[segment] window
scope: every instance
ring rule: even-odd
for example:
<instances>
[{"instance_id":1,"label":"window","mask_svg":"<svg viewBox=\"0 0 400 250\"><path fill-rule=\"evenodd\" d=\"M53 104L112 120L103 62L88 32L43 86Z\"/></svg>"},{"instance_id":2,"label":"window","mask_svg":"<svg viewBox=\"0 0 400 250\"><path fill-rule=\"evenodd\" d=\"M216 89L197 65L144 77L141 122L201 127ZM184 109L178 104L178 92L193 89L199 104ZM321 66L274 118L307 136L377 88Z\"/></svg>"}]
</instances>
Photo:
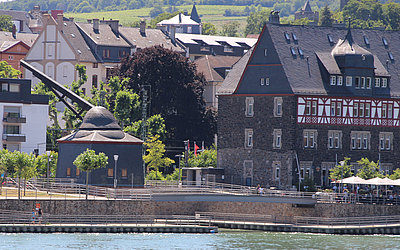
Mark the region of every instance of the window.
<instances>
[{"instance_id":1,"label":"window","mask_svg":"<svg viewBox=\"0 0 400 250\"><path fill-rule=\"evenodd\" d=\"M48 57L52 57L53 53L53 45L51 44L49 44L47 48L49 49L47 51Z\"/></svg>"},{"instance_id":2,"label":"window","mask_svg":"<svg viewBox=\"0 0 400 250\"><path fill-rule=\"evenodd\" d=\"M312 115L317 115L317 101L313 101L312 104Z\"/></svg>"},{"instance_id":3,"label":"window","mask_svg":"<svg viewBox=\"0 0 400 250\"><path fill-rule=\"evenodd\" d=\"M336 110L336 103L335 102L331 102L331 111L330 115L333 116L335 116Z\"/></svg>"},{"instance_id":4,"label":"window","mask_svg":"<svg viewBox=\"0 0 400 250\"><path fill-rule=\"evenodd\" d=\"M283 112L282 111L282 105L283 101L282 97L275 97L274 100L274 116L277 117L281 117Z\"/></svg>"},{"instance_id":5,"label":"window","mask_svg":"<svg viewBox=\"0 0 400 250\"><path fill-rule=\"evenodd\" d=\"M266 79L262 78L260 80L260 85L263 86L265 85L265 80Z\"/></svg>"},{"instance_id":6,"label":"window","mask_svg":"<svg viewBox=\"0 0 400 250\"><path fill-rule=\"evenodd\" d=\"M351 149L356 150L369 150L370 148L370 132L364 131L352 131L351 134Z\"/></svg>"},{"instance_id":7,"label":"window","mask_svg":"<svg viewBox=\"0 0 400 250\"><path fill-rule=\"evenodd\" d=\"M304 56L304 52L303 51L299 46L298 51L299 55L302 57Z\"/></svg>"},{"instance_id":8,"label":"window","mask_svg":"<svg viewBox=\"0 0 400 250\"><path fill-rule=\"evenodd\" d=\"M3 149L6 149L11 152L18 151L20 151L20 144L3 144Z\"/></svg>"},{"instance_id":9,"label":"window","mask_svg":"<svg viewBox=\"0 0 400 250\"><path fill-rule=\"evenodd\" d=\"M127 178L128 176L127 172L127 168L122 168L121 171L121 177L123 178Z\"/></svg>"},{"instance_id":10,"label":"window","mask_svg":"<svg viewBox=\"0 0 400 250\"><path fill-rule=\"evenodd\" d=\"M79 168L76 168L76 177L79 177L80 176L80 172L81 172Z\"/></svg>"},{"instance_id":11,"label":"window","mask_svg":"<svg viewBox=\"0 0 400 250\"><path fill-rule=\"evenodd\" d=\"M336 85L336 76L330 76L330 85L333 85L331 86Z\"/></svg>"},{"instance_id":12,"label":"window","mask_svg":"<svg viewBox=\"0 0 400 250\"><path fill-rule=\"evenodd\" d=\"M16 93L20 92L20 85L18 84L9 84L9 91L15 93Z\"/></svg>"},{"instance_id":13,"label":"window","mask_svg":"<svg viewBox=\"0 0 400 250\"><path fill-rule=\"evenodd\" d=\"M245 116L248 117L253 117L254 115L254 98L252 97L246 97L246 101L245 99L246 105L246 111Z\"/></svg>"},{"instance_id":14,"label":"window","mask_svg":"<svg viewBox=\"0 0 400 250\"><path fill-rule=\"evenodd\" d=\"M354 103L353 112L353 117L358 117L358 103Z\"/></svg>"},{"instance_id":15,"label":"window","mask_svg":"<svg viewBox=\"0 0 400 250\"><path fill-rule=\"evenodd\" d=\"M317 144L317 131L315 130L304 130L303 133L303 144L304 148L316 148Z\"/></svg>"},{"instance_id":16,"label":"window","mask_svg":"<svg viewBox=\"0 0 400 250\"><path fill-rule=\"evenodd\" d=\"M352 76L347 76L346 79L346 86L352 86Z\"/></svg>"},{"instance_id":17,"label":"window","mask_svg":"<svg viewBox=\"0 0 400 250\"><path fill-rule=\"evenodd\" d=\"M251 129L245 129L245 148L249 148L248 149L253 147L253 130Z\"/></svg>"},{"instance_id":18,"label":"window","mask_svg":"<svg viewBox=\"0 0 400 250\"><path fill-rule=\"evenodd\" d=\"M384 46L387 47L388 46L388 42L386 38L384 37L383 36L382 41Z\"/></svg>"},{"instance_id":19,"label":"window","mask_svg":"<svg viewBox=\"0 0 400 250\"><path fill-rule=\"evenodd\" d=\"M273 148L278 149L280 149L282 146L282 130L280 129L274 129L273 132L273 136L274 140L273 144Z\"/></svg>"},{"instance_id":20,"label":"window","mask_svg":"<svg viewBox=\"0 0 400 250\"><path fill-rule=\"evenodd\" d=\"M66 176L69 177L71 177L71 168L67 168Z\"/></svg>"},{"instance_id":21,"label":"window","mask_svg":"<svg viewBox=\"0 0 400 250\"><path fill-rule=\"evenodd\" d=\"M355 88L360 88L360 77L355 77Z\"/></svg>"},{"instance_id":22,"label":"window","mask_svg":"<svg viewBox=\"0 0 400 250\"><path fill-rule=\"evenodd\" d=\"M382 88L386 88L387 86L387 78L382 78L382 86L381 84Z\"/></svg>"},{"instance_id":23,"label":"window","mask_svg":"<svg viewBox=\"0 0 400 250\"><path fill-rule=\"evenodd\" d=\"M290 40L290 35L286 32L284 32L285 39L289 42Z\"/></svg>"},{"instance_id":24,"label":"window","mask_svg":"<svg viewBox=\"0 0 400 250\"><path fill-rule=\"evenodd\" d=\"M298 39L295 33L292 33L292 37L294 41L298 41Z\"/></svg>"},{"instance_id":25,"label":"window","mask_svg":"<svg viewBox=\"0 0 400 250\"><path fill-rule=\"evenodd\" d=\"M92 87L97 89L98 85L98 76L96 75L92 75Z\"/></svg>"},{"instance_id":26,"label":"window","mask_svg":"<svg viewBox=\"0 0 400 250\"><path fill-rule=\"evenodd\" d=\"M224 48L224 52L233 52L233 48L231 46L227 45L225 45Z\"/></svg>"},{"instance_id":27,"label":"window","mask_svg":"<svg viewBox=\"0 0 400 250\"><path fill-rule=\"evenodd\" d=\"M67 77L68 73L67 65L63 65L63 77Z\"/></svg>"},{"instance_id":28,"label":"window","mask_svg":"<svg viewBox=\"0 0 400 250\"><path fill-rule=\"evenodd\" d=\"M364 89L366 85L366 78L365 77L361 77L361 88L363 88Z\"/></svg>"},{"instance_id":29,"label":"window","mask_svg":"<svg viewBox=\"0 0 400 250\"><path fill-rule=\"evenodd\" d=\"M106 58L110 58L110 49L104 49L103 52L103 57Z\"/></svg>"},{"instance_id":30,"label":"window","mask_svg":"<svg viewBox=\"0 0 400 250\"><path fill-rule=\"evenodd\" d=\"M93 68L98 68L98 63L93 63Z\"/></svg>"},{"instance_id":31,"label":"window","mask_svg":"<svg viewBox=\"0 0 400 250\"><path fill-rule=\"evenodd\" d=\"M267 78L265 78L265 85L270 85L270 80L267 76Z\"/></svg>"},{"instance_id":32,"label":"window","mask_svg":"<svg viewBox=\"0 0 400 250\"><path fill-rule=\"evenodd\" d=\"M328 133L328 148L331 149L337 149L342 148L342 131L334 130L329 130Z\"/></svg>"},{"instance_id":33,"label":"window","mask_svg":"<svg viewBox=\"0 0 400 250\"><path fill-rule=\"evenodd\" d=\"M337 109L336 114L337 116L341 116L342 110L342 103L338 102L337 103Z\"/></svg>"},{"instance_id":34,"label":"window","mask_svg":"<svg viewBox=\"0 0 400 250\"><path fill-rule=\"evenodd\" d=\"M365 45L369 46L370 45L368 37L364 36L363 36L365 44Z\"/></svg>"},{"instance_id":35,"label":"window","mask_svg":"<svg viewBox=\"0 0 400 250\"><path fill-rule=\"evenodd\" d=\"M190 33L188 34L192 33L192 26L188 26L187 33Z\"/></svg>"},{"instance_id":36,"label":"window","mask_svg":"<svg viewBox=\"0 0 400 250\"><path fill-rule=\"evenodd\" d=\"M296 52L294 48L292 46L290 49L292 56L296 56Z\"/></svg>"},{"instance_id":37,"label":"window","mask_svg":"<svg viewBox=\"0 0 400 250\"><path fill-rule=\"evenodd\" d=\"M366 118L370 117L370 103L366 103L365 108L365 117L368 117Z\"/></svg>"},{"instance_id":38,"label":"window","mask_svg":"<svg viewBox=\"0 0 400 250\"><path fill-rule=\"evenodd\" d=\"M280 169L281 163L277 161L274 161L273 164L273 168L274 178L275 180L279 180L280 178Z\"/></svg>"},{"instance_id":39,"label":"window","mask_svg":"<svg viewBox=\"0 0 400 250\"><path fill-rule=\"evenodd\" d=\"M337 84L338 86L342 86L343 84L343 77L341 76L337 76Z\"/></svg>"},{"instance_id":40,"label":"window","mask_svg":"<svg viewBox=\"0 0 400 250\"><path fill-rule=\"evenodd\" d=\"M3 128L3 134L20 134L20 127L17 125L4 125Z\"/></svg>"},{"instance_id":41,"label":"window","mask_svg":"<svg viewBox=\"0 0 400 250\"><path fill-rule=\"evenodd\" d=\"M264 50L264 56L267 57L268 55L268 49L266 47Z\"/></svg>"},{"instance_id":42,"label":"window","mask_svg":"<svg viewBox=\"0 0 400 250\"><path fill-rule=\"evenodd\" d=\"M1 83L1 86L2 92L8 92L8 83Z\"/></svg>"},{"instance_id":43,"label":"window","mask_svg":"<svg viewBox=\"0 0 400 250\"><path fill-rule=\"evenodd\" d=\"M334 42L332 37L329 33L327 36L329 43L333 44Z\"/></svg>"},{"instance_id":44,"label":"window","mask_svg":"<svg viewBox=\"0 0 400 250\"><path fill-rule=\"evenodd\" d=\"M371 77L367 77L366 80L366 87L367 89L371 89Z\"/></svg>"},{"instance_id":45,"label":"window","mask_svg":"<svg viewBox=\"0 0 400 250\"><path fill-rule=\"evenodd\" d=\"M387 107L387 118L392 118L393 116L393 105L392 104L388 104Z\"/></svg>"},{"instance_id":46,"label":"window","mask_svg":"<svg viewBox=\"0 0 400 250\"><path fill-rule=\"evenodd\" d=\"M380 132L379 135L379 148L381 151L392 150L392 147L393 133L389 132Z\"/></svg>"},{"instance_id":47,"label":"window","mask_svg":"<svg viewBox=\"0 0 400 250\"><path fill-rule=\"evenodd\" d=\"M14 56L13 55L9 55L8 58L10 60L14 60Z\"/></svg>"},{"instance_id":48,"label":"window","mask_svg":"<svg viewBox=\"0 0 400 250\"><path fill-rule=\"evenodd\" d=\"M388 52L388 53L389 58L392 62L394 59L392 52Z\"/></svg>"},{"instance_id":49,"label":"window","mask_svg":"<svg viewBox=\"0 0 400 250\"><path fill-rule=\"evenodd\" d=\"M380 78L376 77L378 78L375 78L375 87L380 87Z\"/></svg>"},{"instance_id":50,"label":"window","mask_svg":"<svg viewBox=\"0 0 400 250\"><path fill-rule=\"evenodd\" d=\"M112 168L108 168L107 171L107 177L113 177L114 175L114 169Z\"/></svg>"},{"instance_id":51,"label":"window","mask_svg":"<svg viewBox=\"0 0 400 250\"><path fill-rule=\"evenodd\" d=\"M382 104L381 115L382 118L387 118L387 104Z\"/></svg>"},{"instance_id":52,"label":"window","mask_svg":"<svg viewBox=\"0 0 400 250\"><path fill-rule=\"evenodd\" d=\"M311 101L307 101L306 104L305 113L306 115L310 115L311 113Z\"/></svg>"},{"instance_id":53,"label":"window","mask_svg":"<svg viewBox=\"0 0 400 250\"><path fill-rule=\"evenodd\" d=\"M359 117L364 117L364 108L365 104L364 103L360 103L359 106L360 106L359 113Z\"/></svg>"}]
</instances>

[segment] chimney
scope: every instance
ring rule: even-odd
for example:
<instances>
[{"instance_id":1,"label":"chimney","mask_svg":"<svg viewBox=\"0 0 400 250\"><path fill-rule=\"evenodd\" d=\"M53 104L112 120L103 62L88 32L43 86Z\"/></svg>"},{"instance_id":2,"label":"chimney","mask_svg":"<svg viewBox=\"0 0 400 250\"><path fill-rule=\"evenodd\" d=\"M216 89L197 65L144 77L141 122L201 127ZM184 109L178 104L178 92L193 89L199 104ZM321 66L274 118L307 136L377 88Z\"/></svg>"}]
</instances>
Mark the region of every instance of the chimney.
<instances>
[{"instance_id":1,"label":"chimney","mask_svg":"<svg viewBox=\"0 0 400 250\"><path fill-rule=\"evenodd\" d=\"M58 13L57 16L57 26L58 26L60 31L64 30L63 29L63 13Z\"/></svg>"},{"instance_id":2,"label":"chimney","mask_svg":"<svg viewBox=\"0 0 400 250\"><path fill-rule=\"evenodd\" d=\"M111 20L101 20L100 23L109 25L114 33L118 36L119 34L119 20L115 20L109 19Z\"/></svg>"},{"instance_id":3,"label":"chimney","mask_svg":"<svg viewBox=\"0 0 400 250\"><path fill-rule=\"evenodd\" d=\"M172 42L175 43L176 42L175 37L176 31L176 27L175 26L171 26L170 37Z\"/></svg>"},{"instance_id":4,"label":"chimney","mask_svg":"<svg viewBox=\"0 0 400 250\"><path fill-rule=\"evenodd\" d=\"M93 19L93 29L94 33L99 33L99 19Z\"/></svg>"},{"instance_id":5,"label":"chimney","mask_svg":"<svg viewBox=\"0 0 400 250\"><path fill-rule=\"evenodd\" d=\"M57 20L58 13L59 14L63 14L63 10L51 10L51 16L55 19L53 20Z\"/></svg>"},{"instance_id":6,"label":"chimney","mask_svg":"<svg viewBox=\"0 0 400 250\"><path fill-rule=\"evenodd\" d=\"M280 20L279 11L271 11L269 18L269 23L276 24L280 24Z\"/></svg>"},{"instance_id":7,"label":"chimney","mask_svg":"<svg viewBox=\"0 0 400 250\"><path fill-rule=\"evenodd\" d=\"M72 22L74 22L74 17L69 17L69 20Z\"/></svg>"},{"instance_id":8,"label":"chimney","mask_svg":"<svg viewBox=\"0 0 400 250\"><path fill-rule=\"evenodd\" d=\"M15 40L16 38L16 26L17 25L13 24L12 29L12 35Z\"/></svg>"},{"instance_id":9,"label":"chimney","mask_svg":"<svg viewBox=\"0 0 400 250\"><path fill-rule=\"evenodd\" d=\"M146 34L146 22L143 18L140 22L140 34L143 36L147 35Z\"/></svg>"},{"instance_id":10,"label":"chimney","mask_svg":"<svg viewBox=\"0 0 400 250\"><path fill-rule=\"evenodd\" d=\"M179 13L179 23L182 23L182 13Z\"/></svg>"},{"instance_id":11,"label":"chimney","mask_svg":"<svg viewBox=\"0 0 400 250\"><path fill-rule=\"evenodd\" d=\"M89 23L92 23L92 19L87 19L88 24Z\"/></svg>"}]
</instances>

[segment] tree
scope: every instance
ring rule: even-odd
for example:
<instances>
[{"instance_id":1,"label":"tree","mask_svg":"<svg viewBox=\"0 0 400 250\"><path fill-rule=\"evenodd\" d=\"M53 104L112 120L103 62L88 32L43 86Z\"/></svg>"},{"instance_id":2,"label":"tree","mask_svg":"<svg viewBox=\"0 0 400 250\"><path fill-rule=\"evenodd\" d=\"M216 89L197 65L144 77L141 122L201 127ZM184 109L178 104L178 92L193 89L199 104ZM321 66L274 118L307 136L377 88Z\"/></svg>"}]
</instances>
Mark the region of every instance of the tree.
<instances>
[{"instance_id":1,"label":"tree","mask_svg":"<svg viewBox=\"0 0 400 250\"><path fill-rule=\"evenodd\" d=\"M164 178L167 180L176 180L174 181L179 180L179 182L182 175L182 169L178 168L176 168L173 173L169 174Z\"/></svg>"},{"instance_id":2,"label":"tree","mask_svg":"<svg viewBox=\"0 0 400 250\"><path fill-rule=\"evenodd\" d=\"M389 177L390 179L395 180L399 179L400 177L400 168L396 168L393 172Z\"/></svg>"},{"instance_id":3,"label":"tree","mask_svg":"<svg viewBox=\"0 0 400 250\"><path fill-rule=\"evenodd\" d=\"M13 68L11 68L13 67L6 62L8 61L0 61L0 78L18 78L21 74L21 72L20 71Z\"/></svg>"},{"instance_id":4,"label":"tree","mask_svg":"<svg viewBox=\"0 0 400 250\"><path fill-rule=\"evenodd\" d=\"M88 199L88 193L89 189L88 184L89 176L90 172L96 169L103 168L107 166L108 162L108 157L102 152L101 151L98 155L94 150L88 149L85 151L77 156L73 163L76 167L82 171L86 172L86 199Z\"/></svg>"},{"instance_id":5,"label":"tree","mask_svg":"<svg viewBox=\"0 0 400 250\"><path fill-rule=\"evenodd\" d=\"M13 25L12 21L12 17L7 15L0 15L0 28L2 31L6 31L11 32L12 30Z\"/></svg>"},{"instance_id":6,"label":"tree","mask_svg":"<svg viewBox=\"0 0 400 250\"><path fill-rule=\"evenodd\" d=\"M351 165L348 164L350 160L350 158L345 157L343 161L339 162L341 163L339 164L332 169L330 171L330 179L333 180L340 180L349 177L350 177L354 174L351 171Z\"/></svg>"},{"instance_id":7,"label":"tree","mask_svg":"<svg viewBox=\"0 0 400 250\"><path fill-rule=\"evenodd\" d=\"M146 122L147 132L147 136L150 137L155 135L159 136L161 140L164 140L167 132L165 128L165 122L161 115L157 114L152 116L148 118ZM124 132L129 133L137 137L141 137L142 129L142 120L141 120L134 122L132 125L125 127Z\"/></svg>"},{"instance_id":8,"label":"tree","mask_svg":"<svg viewBox=\"0 0 400 250\"><path fill-rule=\"evenodd\" d=\"M247 19L247 23L245 28L244 35L246 36L250 34L260 34L264 26L267 22L268 20L269 14L266 10L262 10L262 11L251 13Z\"/></svg>"},{"instance_id":9,"label":"tree","mask_svg":"<svg viewBox=\"0 0 400 250\"><path fill-rule=\"evenodd\" d=\"M322 26L331 27L333 23L332 13L329 8L326 4L320 15L319 25Z\"/></svg>"},{"instance_id":10,"label":"tree","mask_svg":"<svg viewBox=\"0 0 400 250\"><path fill-rule=\"evenodd\" d=\"M114 116L116 117L120 124L123 128L127 125L132 123L135 119L135 118L140 117L140 112L141 107L139 99L140 98L136 93L134 94L128 91L123 91L121 90L117 92L117 93L115 101L115 107Z\"/></svg>"},{"instance_id":11,"label":"tree","mask_svg":"<svg viewBox=\"0 0 400 250\"><path fill-rule=\"evenodd\" d=\"M179 145L185 140L189 138L195 140L204 141L210 145L213 141L216 130L215 121L215 117L211 110L207 110L205 104L203 97L203 93L206 82L203 75L198 74L196 70L196 65L190 62L189 59L178 53L160 46L148 47L136 53L133 56L123 59L117 72L121 78L129 78L127 81L127 88L131 89L134 93L139 93L143 85L147 86L151 86L148 95L151 99L151 103L149 111L149 116L160 114L165 121L165 125L167 132L167 141L179 141Z\"/></svg>"},{"instance_id":12,"label":"tree","mask_svg":"<svg viewBox=\"0 0 400 250\"><path fill-rule=\"evenodd\" d=\"M383 14L385 18L385 21L388 25L390 29L394 30L398 30L400 26L400 4L393 2L389 2L383 5Z\"/></svg>"},{"instance_id":13,"label":"tree","mask_svg":"<svg viewBox=\"0 0 400 250\"><path fill-rule=\"evenodd\" d=\"M214 24L206 22L204 23L202 23L202 34L205 35L215 35L217 34L217 30Z\"/></svg>"},{"instance_id":14,"label":"tree","mask_svg":"<svg viewBox=\"0 0 400 250\"><path fill-rule=\"evenodd\" d=\"M14 158L12 154L6 149L2 149L1 151L0 149L0 172L5 175L4 176L1 181L1 183L0 196L2 193L3 180L6 178L8 172L10 172L10 170L14 168Z\"/></svg>"},{"instance_id":15,"label":"tree","mask_svg":"<svg viewBox=\"0 0 400 250\"><path fill-rule=\"evenodd\" d=\"M376 163L372 161L370 162L367 158L363 158L360 160L356 162L359 164L360 168L357 173L357 176L364 179L369 179L377 177L381 177L382 175L379 171L379 164L378 162Z\"/></svg>"},{"instance_id":16,"label":"tree","mask_svg":"<svg viewBox=\"0 0 400 250\"><path fill-rule=\"evenodd\" d=\"M238 28L238 23L236 22L228 22L230 23L225 23L222 28L222 32L221 32L223 36L235 37L239 35L237 33L238 31L237 26Z\"/></svg>"},{"instance_id":17,"label":"tree","mask_svg":"<svg viewBox=\"0 0 400 250\"><path fill-rule=\"evenodd\" d=\"M169 166L175 162L175 161L169 158L164 156L166 150L165 149L165 145L159 140L159 136L155 135L148 138L148 140L144 143L146 147L146 151L147 153L143 158L144 161L147 165L147 173L151 170L159 171L160 168L164 168Z\"/></svg>"},{"instance_id":18,"label":"tree","mask_svg":"<svg viewBox=\"0 0 400 250\"><path fill-rule=\"evenodd\" d=\"M161 172L157 170L151 170L146 176L146 180L165 180L165 178Z\"/></svg>"},{"instance_id":19,"label":"tree","mask_svg":"<svg viewBox=\"0 0 400 250\"><path fill-rule=\"evenodd\" d=\"M24 182L26 183L26 178L31 178L36 175L35 174L35 170L34 168L35 166L33 153L28 155L27 153L18 151L13 151L15 152L11 153L14 157L13 162L14 160L15 168L15 176L18 177L18 199L20 199L20 194L21 178L24 178Z\"/></svg>"},{"instance_id":20,"label":"tree","mask_svg":"<svg viewBox=\"0 0 400 250\"><path fill-rule=\"evenodd\" d=\"M47 169L49 166L50 177L52 176L54 177L56 173L57 164L58 158L58 153L54 151L51 151L49 156L47 156L46 152L45 154L39 155L36 159L36 167L38 176L47 177Z\"/></svg>"},{"instance_id":21,"label":"tree","mask_svg":"<svg viewBox=\"0 0 400 250\"><path fill-rule=\"evenodd\" d=\"M197 153L197 156L194 155L194 151L189 152L188 163L188 167L214 167L214 169L217 165L217 150L214 144L213 147L209 149L207 149L201 152ZM180 162L181 168L185 166L184 160Z\"/></svg>"}]
</instances>

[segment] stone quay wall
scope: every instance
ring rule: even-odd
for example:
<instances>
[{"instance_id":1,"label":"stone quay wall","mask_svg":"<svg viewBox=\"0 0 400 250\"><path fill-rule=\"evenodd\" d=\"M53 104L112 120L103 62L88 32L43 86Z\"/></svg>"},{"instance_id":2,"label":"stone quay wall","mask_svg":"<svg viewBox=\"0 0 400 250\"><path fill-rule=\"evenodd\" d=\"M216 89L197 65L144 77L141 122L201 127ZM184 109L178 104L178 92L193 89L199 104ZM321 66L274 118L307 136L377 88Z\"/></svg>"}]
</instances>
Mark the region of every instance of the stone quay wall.
<instances>
[{"instance_id":1,"label":"stone quay wall","mask_svg":"<svg viewBox=\"0 0 400 250\"><path fill-rule=\"evenodd\" d=\"M242 214L259 214L279 216L299 216L322 217L346 217L369 216L400 215L400 206L390 206L367 204L316 204L315 207L295 207L291 204L279 203L247 202L181 202L142 201L124 200L42 200L37 201L33 200L2 200L0 203L0 209L29 212L35 207L35 203L39 202L44 213L56 215L161 215L193 215L197 212L241 213Z\"/></svg>"}]
</instances>

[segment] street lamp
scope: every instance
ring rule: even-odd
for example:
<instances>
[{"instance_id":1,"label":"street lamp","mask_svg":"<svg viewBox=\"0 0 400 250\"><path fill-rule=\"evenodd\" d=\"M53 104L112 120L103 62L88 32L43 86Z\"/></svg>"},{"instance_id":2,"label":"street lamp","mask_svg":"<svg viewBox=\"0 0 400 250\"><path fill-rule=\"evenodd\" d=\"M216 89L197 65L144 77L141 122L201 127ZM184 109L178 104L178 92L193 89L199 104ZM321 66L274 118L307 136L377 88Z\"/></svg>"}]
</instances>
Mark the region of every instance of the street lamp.
<instances>
[{"instance_id":1,"label":"street lamp","mask_svg":"<svg viewBox=\"0 0 400 250\"><path fill-rule=\"evenodd\" d=\"M46 175L48 185L49 183L49 166L51 151L46 151L48 163L47 166L47 170Z\"/></svg>"},{"instance_id":2,"label":"street lamp","mask_svg":"<svg viewBox=\"0 0 400 250\"><path fill-rule=\"evenodd\" d=\"M340 161L341 169L341 187L343 190L343 172L344 168L343 170L345 162L346 161ZM340 193L341 193L341 192L339 189Z\"/></svg>"},{"instance_id":3,"label":"street lamp","mask_svg":"<svg viewBox=\"0 0 400 250\"><path fill-rule=\"evenodd\" d=\"M114 156L115 165L114 174L114 189L116 189L117 185L117 177L116 179L117 171L117 163L119 156L120 155L116 154Z\"/></svg>"}]
</instances>

